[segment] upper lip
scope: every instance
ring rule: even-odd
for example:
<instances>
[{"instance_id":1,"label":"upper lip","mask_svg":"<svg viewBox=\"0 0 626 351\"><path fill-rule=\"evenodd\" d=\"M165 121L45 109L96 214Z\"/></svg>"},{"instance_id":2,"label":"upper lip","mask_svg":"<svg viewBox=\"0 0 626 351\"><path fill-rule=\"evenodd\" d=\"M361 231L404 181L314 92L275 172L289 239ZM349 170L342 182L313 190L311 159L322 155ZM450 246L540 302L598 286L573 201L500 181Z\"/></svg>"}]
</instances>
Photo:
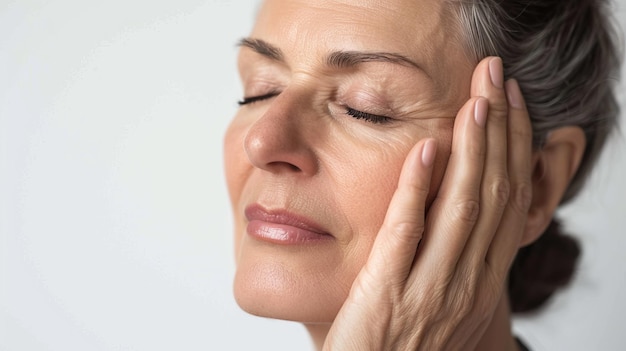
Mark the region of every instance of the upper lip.
<instances>
[{"instance_id":1,"label":"upper lip","mask_svg":"<svg viewBox=\"0 0 626 351\"><path fill-rule=\"evenodd\" d=\"M326 230L314 221L304 216L293 213L285 209L277 209L269 210L258 204L253 204L245 207L245 216L248 221L259 220L272 223L288 225L317 233L323 235L330 235Z\"/></svg>"}]
</instances>

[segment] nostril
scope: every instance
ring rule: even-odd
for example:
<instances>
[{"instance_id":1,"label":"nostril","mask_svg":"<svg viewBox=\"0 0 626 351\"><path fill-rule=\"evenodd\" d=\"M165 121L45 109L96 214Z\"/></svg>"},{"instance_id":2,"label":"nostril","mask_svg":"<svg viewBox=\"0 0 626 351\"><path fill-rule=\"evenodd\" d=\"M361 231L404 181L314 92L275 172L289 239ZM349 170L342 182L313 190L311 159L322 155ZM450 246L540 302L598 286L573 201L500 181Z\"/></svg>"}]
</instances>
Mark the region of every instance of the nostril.
<instances>
[{"instance_id":1,"label":"nostril","mask_svg":"<svg viewBox=\"0 0 626 351\"><path fill-rule=\"evenodd\" d=\"M281 161L277 161L275 162L271 162L267 164L268 169L269 168L273 168L277 170L281 169L281 168L287 171L296 172L301 172L303 171L299 167L294 164L287 162Z\"/></svg>"}]
</instances>

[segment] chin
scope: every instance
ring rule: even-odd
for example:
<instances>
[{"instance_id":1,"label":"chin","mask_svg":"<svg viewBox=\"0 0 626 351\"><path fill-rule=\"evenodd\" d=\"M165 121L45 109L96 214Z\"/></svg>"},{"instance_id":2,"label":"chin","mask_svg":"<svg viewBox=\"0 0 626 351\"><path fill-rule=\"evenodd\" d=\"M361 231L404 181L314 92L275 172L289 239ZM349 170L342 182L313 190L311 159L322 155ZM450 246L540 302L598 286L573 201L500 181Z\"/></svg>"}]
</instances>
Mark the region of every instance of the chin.
<instances>
[{"instance_id":1,"label":"chin","mask_svg":"<svg viewBox=\"0 0 626 351\"><path fill-rule=\"evenodd\" d=\"M348 279L338 279L337 274L339 272L337 259L328 259L327 254L319 255L319 248L311 249L304 248L292 249L267 245L248 245L244 242L238 253L237 268L234 281L234 294L237 304L246 312L256 316L307 323L331 323L347 297L354 275Z\"/></svg>"}]
</instances>

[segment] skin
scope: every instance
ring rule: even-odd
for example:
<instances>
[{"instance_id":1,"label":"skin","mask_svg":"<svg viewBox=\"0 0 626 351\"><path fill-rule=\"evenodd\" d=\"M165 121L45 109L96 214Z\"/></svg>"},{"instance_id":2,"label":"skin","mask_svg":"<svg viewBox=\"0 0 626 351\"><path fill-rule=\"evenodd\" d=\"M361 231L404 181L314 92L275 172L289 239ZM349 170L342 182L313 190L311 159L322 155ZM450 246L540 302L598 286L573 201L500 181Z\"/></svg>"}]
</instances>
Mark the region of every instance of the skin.
<instances>
[{"instance_id":1,"label":"skin","mask_svg":"<svg viewBox=\"0 0 626 351\"><path fill-rule=\"evenodd\" d=\"M441 180L451 139L453 118L466 98L473 66L463 61L464 56L461 51L439 54L449 59L464 81L435 81L418 69L387 63L366 63L352 69L335 69L324 64L324 57L330 52L351 50L420 53L423 44L439 26L422 6L407 5L419 16L428 20L428 30L420 30L419 24L398 23L396 12L382 9L389 3L375 2L332 3L300 1L268 1L263 6L250 37L260 38L281 48L288 62L282 63L266 59L246 47L241 50L239 65L245 96L261 95L276 87L283 92L278 97L243 107L235 117L226 135L226 169L236 226L237 270L235 293L240 304L246 305L247 289L264 293L272 310L278 305L286 306L284 312L274 312L273 317L311 322L325 322L333 319L347 295L355 276L363 265L382 222L406 156L417 140L432 136L441 142L435 177ZM245 236L244 207L255 201L268 208L286 208L322 224L337 239L332 244L295 254L286 248L261 247ZM390 115L398 119L387 125L377 125L345 115L342 104L367 112L370 105L380 105L376 114ZM416 61L428 62L437 50L453 50L443 48L447 38L442 32L439 47L431 53L409 55ZM410 40L409 36L397 37L393 33L406 33L405 26L415 27L411 32L424 33L420 40ZM253 300L246 309L259 314L268 315L257 303ZM440 77L443 69L430 63L431 76ZM294 164L300 172L286 172L285 164ZM328 291L322 294L310 294L321 286ZM334 99L330 98L335 91L347 91ZM267 264L267 254L275 256L274 262ZM434 94L435 89L445 91L444 97ZM360 206L365 198L372 206ZM398 28L388 27L386 23L397 23ZM312 300L306 306L300 303L307 298ZM387 28L381 33L377 28ZM378 16L382 11L387 17Z\"/></svg>"},{"instance_id":2,"label":"skin","mask_svg":"<svg viewBox=\"0 0 626 351\"><path fill-rule=\"evenodd\" d=\"M432 0L354 1L299 1L269 0L264 3L249 39L240 51L239 66L245 97L265 97L241 107L225 134L225 168L234 217L237 271L233 287L238 304L250 314L304 322L319 349L351 350L380 349L456 349L476 346L482 350L516 349L510 332L507 297L502 293L508 269L518 247L534 240L543 231L584 151L584 136L572 128L554 132L548 142L551 152L531 153L529 120L515 81L503 82L501 60L488 57L477 66L465 56L449 12L442 2ZM331 239L309 245L278 245L247 236L246 207L256 203L269 210L283 209L311 219L332 235ZM327 64L329 54L347 52L399 54L413 62L386 60L363 62L345 67ZM391 118L385 123L375 123L349 115L348 108ZM534 168L553 164L563 166L532 184L531 177ZM544 194L535 202L532 192ZM273 54L262 50L270 44Z\"/></svg>"}]
</instances>

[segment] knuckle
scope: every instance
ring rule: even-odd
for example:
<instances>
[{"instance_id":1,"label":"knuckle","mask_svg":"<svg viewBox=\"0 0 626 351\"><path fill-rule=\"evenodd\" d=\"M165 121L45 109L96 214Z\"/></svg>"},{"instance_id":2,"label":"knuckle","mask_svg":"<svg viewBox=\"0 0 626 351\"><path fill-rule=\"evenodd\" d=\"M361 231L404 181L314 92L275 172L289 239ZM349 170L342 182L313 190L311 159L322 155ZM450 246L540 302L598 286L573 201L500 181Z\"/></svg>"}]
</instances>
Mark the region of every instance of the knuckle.
<instances>
[{"instance_id":1,"label":"knuckle","mask_svg":"<svg viewBox=\"0 0 626 351\"><path fill-rule=\"evenodd\" d=\"M480 159L484 158L486 154L486 150L485 149L481 143L468 143L466 146L467 153L474 159Z\"/></svg>"},{"instance_id":2,"label":"knuckle","mask_svg":"<svg viewBox=\"0 0 626 351\"><path fill-rule=\"evenodd\" d=\"M423 198L427 195L429 191L429 185L421 182L417 182L415 183L406 184L404 189L402 189L408 192L406 193L413 194L419 198Z\"/></svg>"},{"instance_id":3,"label":"knuckle","mask_svg":"<svg viewBox=\"0 0 626 351\"><path fill-rule=\"evenodd\" d=\"M467 286L456 291L454 295L453 306L453 314L461 319L465 316L471 313L474 307L474 300L475 298L473 292Z\"/></svg>"},{"instance_id":4,"label":"knuckle","mask_svg":"<svg viewBox=\"0 0 626 351\"><path fill-rule=\"evenodd\" d=\"M424 225L416 222L408 221L402 221L400 222L394 223L388 226L388 229L393 236L399 239L405 239L412 240L421 238L424 231Z\"/></svg>"},{"instance_id":5,"label":"knuckle","mask_svg":"<svg viewBox=\"0 0 626 351\"><path fill-rule=\"evenodd\" d=\"M532 201L532 186L528 183L525 182L517 184L511 196L511 204L519 213L526 214L531 205Z\"/></svg>"},{"instance_id":6,"label":"knuckle","mask_svg":"<svg viewBox=\"0 0 626 351\"><path fill-rule=\"evenodd\" d=\"M491 98L489 102L490 120L495 119L499 121L505 122L508 115L508 104L503 96L497 95L499 97Z\"/></svg>"},{"instance_id":7,"label":"knuckle","mask_svg":"<svg viewBox=\"0 0 626 351\"><path fill-rule=\"evenodd\" d=\"M505 207L509 200L510 192L510 183L507 178L501 176L495 178L491 183L490 189L491 193L491 198L495 206L501 208Z\"/></svg>"},{"instance_id":8,"label":"knuckle","mask_svg":"<svg viewBox=\"0 0 626 351\"><path fill-rule=\"evenodd\" d=\"M475 307L475 296L470 292L466 290L466 291L463 292L461 297L459 301L460 302L457 306L458 312L459 317L461 318L464 316L470 315L474 309Z\"/></svg>"},{"instance_id":9,"label":"knuckle","mask_svg":"<svg viewBox=\"0 0 626 351\"><path fill-rule=\"evenodd\" d=\"M474 223L478 218L480 206L478 201L473 199L468 199L457 202L455 208L455 213L456 217L465 222Z\"/></svg>"},{"instance_id":10,"label":"knuckle","mask_svg":"<svg viewBox=\"0 0 626 351\"><path fill-rule=\"evenodd\" d=\"M520 126L516 125L512 125L510 129L511 136L517 139L520 139L528 142L532 141L532 130L524 124L524 125Z\"/></svg>"},{"instance_id":11,"label":"knuckle","mask_svg":"<svg viewBox=\"0 0 626 351\"><path fill-rule=\"evenodd\" d=\"M446 311L446 307L447 285L437 286L428 297L427 302L428 300L429 309L433 314L435 316L441 315L443 311Z\"/></svg>"}]
</instances>

